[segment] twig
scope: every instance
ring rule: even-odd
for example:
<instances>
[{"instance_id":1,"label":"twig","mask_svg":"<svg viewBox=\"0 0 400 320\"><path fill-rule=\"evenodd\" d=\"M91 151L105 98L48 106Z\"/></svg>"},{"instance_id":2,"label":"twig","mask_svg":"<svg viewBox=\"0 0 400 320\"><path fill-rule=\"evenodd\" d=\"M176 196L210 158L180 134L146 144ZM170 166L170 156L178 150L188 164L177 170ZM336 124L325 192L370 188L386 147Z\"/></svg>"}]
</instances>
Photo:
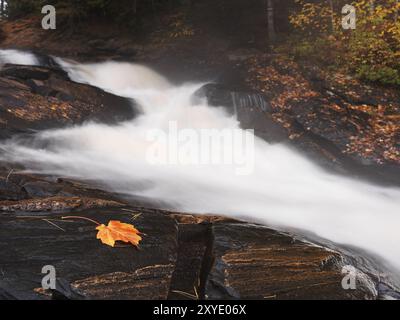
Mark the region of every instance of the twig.
<instances>
[{"instance_id":1,"label":"twig","mask_svg":"<svg viewBox=\"0 0 400 320\"><path fill-rule=\"evenodd\" d=\"M196 286L193 286L193 287L197 300L199 300L199 296Z\"/></svg>"},{"instance_id":2,"label":"twig","mask_svg":"<svg viewBox=\"0 0 400 320\"><path fill-rule=\"evenodd\" d=\"M170 291L181 295L191 299L194 300L198 300L198 297L197 297L193 295L182 291L176 290L174 290Z\"/></svg>"},{"instance_id":3,"label":"twig","mask_svg":"<svg viewBox=\"0 0 400 320\"><path fill-rule=\"evenodd\" d=\"M45 219L51 221L57 221L65 223L75 223L72 221L67 221L60 219L50 219L46 218L49 216L16 216L17 219L38 219L43 220Z\"/></svg>"},{"instance_id":4,"label":"twig","mask_svg":"<svg viewBox=\"0 0 400 320\"><path fill-rule=\"evenodd\" d=\"M47 219L43 219L41 220L45 221L50 224L62 231L65 232L67 231L56 224Z\"/></svg>"},{"instance_id":5,"label":"twig","mask_svg":"<svg viewBox=\"0 0 400 320\"><path fill-rule=\"evenodd\" d=\"M86 217L76 216L64 216L66 217L61 217L61 219L80 219L89 221L96 224L97 225L101 225L100 223L96 221Z\"/></svg>"},{"instance_id":6,"label":"twig","mask_svg":"<svg viewBox=\"0 0 400 320\"><path fill-rule=\"evenodd\" d=\"M133 215L132 214L131 220L134 221L140 216L142 215L142 213L138 213Z\"/></svg>"},{"instance_id":7,"label":"twig","mask_svg":"<svg viewBox=\"0 0 400 320\"><path fill-rule=\"evenodd\" d=\"M14 170L15 169L11 169L8 174L5 181L6 185L8 182L9 178L13 172Z\"/></svg>"}]
</instances>

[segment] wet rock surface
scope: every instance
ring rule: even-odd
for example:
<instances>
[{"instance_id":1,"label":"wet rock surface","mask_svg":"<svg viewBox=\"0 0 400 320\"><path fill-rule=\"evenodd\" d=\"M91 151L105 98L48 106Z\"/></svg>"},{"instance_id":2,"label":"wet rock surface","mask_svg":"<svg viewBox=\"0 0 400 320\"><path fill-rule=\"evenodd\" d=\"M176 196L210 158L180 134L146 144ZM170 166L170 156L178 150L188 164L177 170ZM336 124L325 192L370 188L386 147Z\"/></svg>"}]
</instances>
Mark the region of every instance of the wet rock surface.
<instances>
[{"instance_id":1,"label":"wet rock surface","mask_svg":"<svg viewBox=\"0 0 400 320\"><path fill-rule=\"evenodd\" d=\"M256 92L248 91L240 91L240 88L225 86L217 83L205 85L194 94L193 102L197 102L197 99L206 98L210 105L218 107L224 107L232 116L236 116L242 128L253 130L257 136L271 143L286 142L288 138L286 130L279 124L274 121L272 117L272 110L270 104L263 95Z\"/></svg>"},{"instance_id":2,"label":"wet rock surface","mask_svg":"<svg viewBox=\"0 0 400 320\"><path fill-rule=\"evenodd\" d=\"M6 191L0 192L2 198L11 198L7 195L15 190L21 193L19 200L16 192L13 200L0 200L0 252L0 298L5 299L166 299L170 289L170 283L177 255L177 229L175 220L154 210L146 213L145 217L134 210L126 209L127 205L113 195L94 188L90 188L85 184L62 179L53 179L3 170L2 175ZM61 220L64 215L82 216L106 223L110 220L118 220L128 223L134 223L144 233L149 234L139 250L131 246L122 245L115 249L102 245L96 238L96 225L77 219ZM44 265L53 265L57 272L57 284L54 292L41 290L41 270ZM27 186L40 185L40 194L52 196L39 198L37 192L23 189Z\"/></svg>"},{"instance_id":3,"label":"wet rock surface","mask_svg":"<svg viewBox=\"0 0 400 320\"><path fill-rule=\"evenodd\" d=\"M205 287L206 297L210 299L376 299L378 294L372 279L361 273L357 277L357 290L344 290L342 286L344 258L340 253L299 241L289 235L260 226L245 224L219 223L212 226L213 245L211 249L213 260L210 266L210 272Z\"/></svg>"},{"instance_id":4,"label":"wet rock surface","mask_svg":"<svg viewBox=\"0 0 400 320\"><path fill-rule=\"evenodd\" d=\"M26 217L18 217L14 215L2 215L0 223L1 227L0 243L1 251L0 256L2 275L0 279L0 287L3 292L1 298L12 297L16 299L48 299L49 295L41 294L41 271L44 265L51 265L55 267L57 278L60 283L49 297L58 298L111 299L166 299L169 291L170 281L176 260L177 244L176 239L177 229L174 220L157 213L148 213L142 217L137 217L134 222L136 227L146 234L139 250L132 246L124 245L113 248L103 245L96 238L95 225L87 221L71 220L65 221L55 214L43 213L44 216ZM132 224L132 213L115 208L106 209L100 208L94 211L86 210L69 214L83 216L105 223L109 220L117 220Z\"/></svg>"},{"instance_id":5,"label":"wet rock surface","mask_svg":"<svg viewBox=\"0 0 400 320\"><path fill-rule=\"evenodd\" d=\"M30 199L22 200L17 202L11 201L0 201L0 211L7 212L22 212L36 212L51 211L55 212L76 209L101 208L104 207L115 207L124 206L124 205L115 201L105 200L92 198L68 197L48 197L50 198Z\"/></svg>"},{"instance_id":6,"label":"wet rock surface","mask_svg":"<svg viewBox=\"0 0 400 320\"><path fill-rule=\"evenodd\" d=\"M375 274L381 273L376 264L369 265L361 259L348 259L349 252L305 241L288 234L221 216L188 214L145 207L121 199L116 195L91 187L87 184L59 178L39 176L4 170L0 173L7 189L0 191L0 196L6 199L13 189L22 195L17 199L0 200L0 299L239 299L375 299L395 296L396 292L391 282L379 281ZM63 220L62 216L85 217L105 224L111 219L134 224L144 235L139 249L122 243L113 248L103 245L96 237L95 225L85 220L75 219ZM341 286L343 265L351 265L357 268L357 290L344 290ZM56 267L57 281L55 290L45 290L41 289L42 269L46 264ZM28 185L38 185L43 197L37 197L37 193L24 189Z\"/></svg>"},{"instance_id":7,"label":"wet rock surface","mask_svg":"<svg viewBox=\"0 0 400 320\"><path fill-rule=\"evenodd\" d=\"M123 243L114 248L102 245L96 238L95 225L81 220L62 220L60 214L45 212L33 215L26 212L18 214L2 214L0 224L2 232L0 236L0 256L1 260L0 297L6 299L240 299L378 299L377 283L361 271L357 281L357 290L346 291L341 287L343 258L339 252L335 252L308 243L295 240L290 236L259 226L221 220L215 223L185 224L177 223L170 212L142 208L126 207L124 211L119 208L103 208L73 211L68 216L83 216L104 223L111 219L131 223L145 234L139 250ZM57 273L56 290L41 290L42 269L46 265L54 265Z\"/></svg>"},{"instance_id":8,"label":"wet rock surface","mask_svg":"<svg viewBox=\"0 0 400 320\"><path fill-rule=\"evenodd\" d=\"M20 66L16 65L6 65L0 71L0 138L8 138L18 133L28 133L34 130L40 130L77 124L87 121L98 121L106 123L113 123L134 117L136 113L131 101L105 92L91 86L72 82L64 71L55 67Z\"/></svg>"},{"instance_id":9,"label":"wet rock surface","mask_svg":"<svg viewBox=\"0 0 400 320\"><path fill-rule=\"evenodd\" d=\"M121 200L118 197L95 187L94 184L89 184L84 182L67 179L48 176L30 174L22 172L17 169L12 165L6 165L3 167L0 166L0 201L12 200L7 203L23 203L23 201L18 202L17 200L24 200L37 201L44 198L61 197L77 198L76 197L103 199L106 199L110 201L117 202Z\"/></svg>"}]
</instances>

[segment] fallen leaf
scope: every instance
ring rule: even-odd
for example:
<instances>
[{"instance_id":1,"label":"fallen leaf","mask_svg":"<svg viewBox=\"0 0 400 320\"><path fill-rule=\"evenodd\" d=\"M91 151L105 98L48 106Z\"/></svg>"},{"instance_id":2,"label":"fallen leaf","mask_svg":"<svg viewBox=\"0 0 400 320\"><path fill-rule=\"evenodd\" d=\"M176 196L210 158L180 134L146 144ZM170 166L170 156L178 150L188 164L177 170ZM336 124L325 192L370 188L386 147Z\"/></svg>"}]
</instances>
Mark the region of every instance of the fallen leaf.
<instances>
[{"instance_id":1,"label":"fallen leaf","mask_svg":"<svg viewBox=\"0 0 400 320\"><path fill-rule=\"evenodd\" d=\"M114 247L116 241L121 241L125 242L130 243L136 247L142 239L138 230L134 226L130 224L122 223L120 221L110 220L107 226L103 224L100 225L95 229L98 230L97 239L100 239L102 243L110 246Z\"/></svg>"}]
</instances>

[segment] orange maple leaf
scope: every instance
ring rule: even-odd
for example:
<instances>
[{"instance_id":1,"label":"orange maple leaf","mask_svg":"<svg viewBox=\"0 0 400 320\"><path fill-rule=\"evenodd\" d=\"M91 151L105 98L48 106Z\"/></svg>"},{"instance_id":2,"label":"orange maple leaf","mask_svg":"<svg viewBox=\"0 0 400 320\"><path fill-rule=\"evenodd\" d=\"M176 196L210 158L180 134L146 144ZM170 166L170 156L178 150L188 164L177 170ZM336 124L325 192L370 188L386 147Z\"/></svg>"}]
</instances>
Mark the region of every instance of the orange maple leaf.
<instances>
[{"instance_id":1,"label":"orange maple leaf","mask_svg":"<svg viewBox=\"0 0 400 320\"><path fill-rule=\"evenodd\" d=\"M98 230L97 239L100 239L102 243L110 246L114 247L116 241L121 241L133 244L134 246L138 246L139 243L142 239L138 230L134 226L130 224L122 223L120 221L110 220L107 226L103 224L100 225L95 229Z\"/></svg>"}]
</instances>

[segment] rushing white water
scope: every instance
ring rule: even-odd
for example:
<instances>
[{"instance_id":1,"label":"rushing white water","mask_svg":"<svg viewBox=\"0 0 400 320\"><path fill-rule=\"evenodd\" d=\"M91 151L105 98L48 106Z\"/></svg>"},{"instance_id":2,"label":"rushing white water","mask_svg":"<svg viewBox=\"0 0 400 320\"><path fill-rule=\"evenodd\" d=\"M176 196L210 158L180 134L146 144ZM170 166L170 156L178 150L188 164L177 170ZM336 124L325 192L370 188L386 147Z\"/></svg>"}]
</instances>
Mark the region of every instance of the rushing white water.
<instances>
[{"instance_id":1,"label":"rushing white water","mask_svg":"<svg viewBox=\"0 0 400 320\"><path fill-rule=\"evenodd\" d=\"M111 126L102 124L91 123L71 128L41 132L28 142L15 139L4 142L0 147L6 151L3 158L25 164L29 168L43 172L90 179L98 179L114 190L134 195L141 195L170 202L179 210L201 213L216 213L248 218L270 224L304 229L335 242L353 245L369 250L385 258L396 266L400 267L400 189L379 187L327 173L300 155L283 145L271 145L255 137L254 172L248 175L236 175L230 165L182 165L178 164L156 165L149 163L147 153L150 143L147 136L149 129L156 128L167 129L171 120L177 121L179 128L189 128L199 130L203 128L227 128L239 130L237 119L228 115L220 108L209 107L205 102L194 106L191 97L199 85L173 86L163 77L143 66L125 63L110 62L86 65L58 61L75 81L88 83L113 93L134 99L141 106L143 114L134 120Z\"/></svg>"},{"instance_id":2,"label":"rushing white water","mask_svg":"<svg viewBox=\"0 0 400 320\"><path fill-rule=\"evenodd\" d=\"M7 50L0 50L0 66L3 64L9 63L23 65L38 65L39 61L34 54L26 52L24 52L16 50L9 49Z\"/></svg>"}]
</instances>

